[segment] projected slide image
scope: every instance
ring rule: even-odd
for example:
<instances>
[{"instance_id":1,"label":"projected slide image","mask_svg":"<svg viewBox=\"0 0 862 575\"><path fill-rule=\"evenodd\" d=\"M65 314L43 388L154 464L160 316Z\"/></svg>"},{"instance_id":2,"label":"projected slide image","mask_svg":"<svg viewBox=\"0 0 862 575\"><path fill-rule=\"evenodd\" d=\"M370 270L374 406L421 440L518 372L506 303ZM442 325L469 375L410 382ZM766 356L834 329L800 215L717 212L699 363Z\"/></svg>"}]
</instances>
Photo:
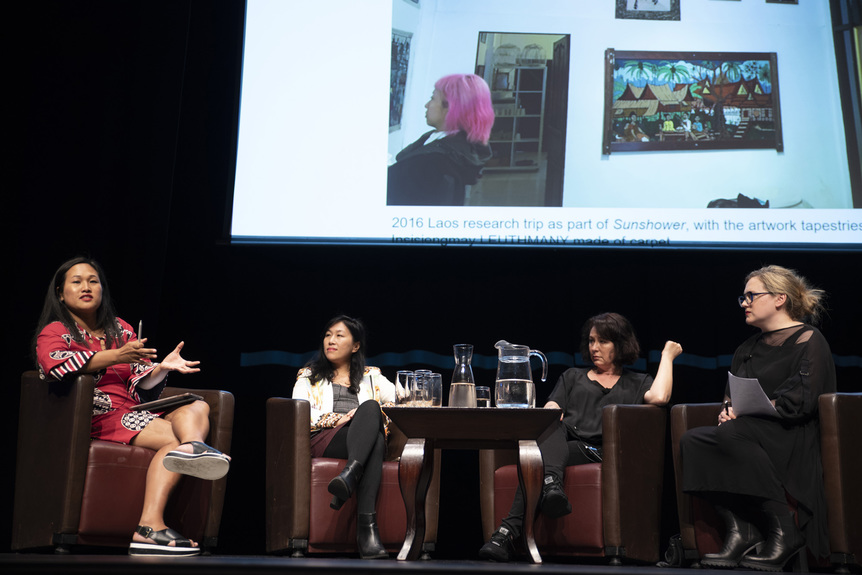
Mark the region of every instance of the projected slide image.
<instances>
[{"instance_id":1,"label":"projected slide image","mask_svg":"<svg viewBox=\"0 0 862 575\"><path fill-rule=\"evenodd\" d=\"M689 4L681 21L652 22L616 18L614 2L582 3L560 0L500 4L499 0L366 0L332 0L321 3L247 0L231 236L237 242L469 246L623 246L627 247L862 246L862 214L853 204L833 47L828 35L829 11L806 3L779 13L764 3L709 2ZM660 46L698 46L698 52L674 53L652 48ZM480 95L484 105L471 108L465 102ZM662 3L673 13L679 2ZM767 17L781 20L765 28ZM778 94L779 62L782 91Z\"/></svg>"}]
</instances>

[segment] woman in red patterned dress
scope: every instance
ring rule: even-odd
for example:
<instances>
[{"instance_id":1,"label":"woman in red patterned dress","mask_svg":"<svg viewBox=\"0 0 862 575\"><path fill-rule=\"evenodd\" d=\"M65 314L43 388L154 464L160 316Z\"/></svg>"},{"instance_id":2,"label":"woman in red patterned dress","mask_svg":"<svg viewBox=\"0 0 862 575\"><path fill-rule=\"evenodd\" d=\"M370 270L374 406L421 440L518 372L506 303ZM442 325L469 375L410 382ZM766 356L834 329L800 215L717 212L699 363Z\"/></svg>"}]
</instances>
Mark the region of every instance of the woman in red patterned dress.
<instances>
[{"instance_id":1,"label":"woman in red patterned dress","mask_svg":"<svg viewBox=\"0 0 862 575\"><path fill-rule=\"evenodd\" d=\"M38 326L35 349L40 375L43 379L60 380L82 374L93 374L95 383L91 437L149 448L156 452L148 470L142 514L129 549L130 555L194 555L199 553L198 545L165 525L163 516L168 497L183 473L207 479L217 479L227 473L230 458L203 443L209 429L209 407L204 401L195 401L163 415L146 411L132 411L132 406L159 397L168 372L192 373L199 372L198 361L187 361L181 355L183 341L160 363L154 363L157 349L145 347L146 338L139 340L129 324L115 315L105 277L98 263L88 258L76 258L61 264L49 286Z\"/></svg>"}]
</instances>

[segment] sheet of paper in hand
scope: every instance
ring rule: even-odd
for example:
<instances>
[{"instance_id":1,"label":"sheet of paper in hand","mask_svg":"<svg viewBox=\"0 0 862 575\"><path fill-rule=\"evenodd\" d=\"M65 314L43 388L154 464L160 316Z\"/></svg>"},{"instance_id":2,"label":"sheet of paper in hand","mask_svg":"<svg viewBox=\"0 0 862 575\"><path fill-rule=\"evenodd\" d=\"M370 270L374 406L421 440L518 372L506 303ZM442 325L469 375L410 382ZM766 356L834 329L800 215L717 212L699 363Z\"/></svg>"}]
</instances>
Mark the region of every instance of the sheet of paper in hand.
<instances>
[{"instance_id":1,"label":"sheet of paper in hand","mask_svg":"<svg viewBox=\"0 0 862 575\"><path fill-rule=\"evenodd\" d=\"M738 416L753 415L757 416L778 417L778 414L771 402L762 389L757 378L739 378L728 371L728 378L731 400L734 413Z\"/></svg>"}]
</instances>

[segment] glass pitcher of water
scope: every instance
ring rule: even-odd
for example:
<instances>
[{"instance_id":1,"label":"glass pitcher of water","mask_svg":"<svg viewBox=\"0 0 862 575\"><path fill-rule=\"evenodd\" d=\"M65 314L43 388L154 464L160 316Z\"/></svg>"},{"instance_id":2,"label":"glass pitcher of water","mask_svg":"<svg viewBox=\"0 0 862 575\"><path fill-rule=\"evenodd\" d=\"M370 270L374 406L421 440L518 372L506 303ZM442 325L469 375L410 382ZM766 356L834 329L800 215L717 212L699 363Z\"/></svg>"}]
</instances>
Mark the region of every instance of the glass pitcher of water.
<instances>
[{"instance_id":1,"label":"glass pitcher of water","mask_svg":"<svg viewBox=\"0 0 862 575\"><path fill-rule=\"evenodd\" d=\"M541 358L543 365L541 381L546 381L548 364L545 355L540 351L531 349L527 346L514 344L501 340L494 345L498 350L498 364L495 387L495 397L497 407L524 408L535 407L536 398L535 387L532 379L530 363L530 357L535 356Z\"/></svg>"}]
</instances>

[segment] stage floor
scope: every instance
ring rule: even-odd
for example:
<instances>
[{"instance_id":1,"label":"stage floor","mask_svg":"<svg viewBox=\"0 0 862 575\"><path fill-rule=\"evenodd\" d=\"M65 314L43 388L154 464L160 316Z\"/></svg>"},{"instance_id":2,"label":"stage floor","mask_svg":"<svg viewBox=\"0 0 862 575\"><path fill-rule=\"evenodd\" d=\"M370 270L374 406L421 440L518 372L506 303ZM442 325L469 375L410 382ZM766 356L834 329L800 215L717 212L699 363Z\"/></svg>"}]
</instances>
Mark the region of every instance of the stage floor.
<instances>
[{"instance_id":1,"label":"stage floor","mask_svg":"<svg viewBox=\"0 0 862 575\"><path fill-rule=\"evenodd\" d=\"M601 564L562 563L547 561L541 565L533 565L522 561L503 564L479 561L430 560L426 561L404 562L393 559L380 561L366 561L348 558L293 558L270 556L210 556L186 558L132 558L121 555L81 555L0 554L0 573L8 574L15 573L61 573L65 575L110 573L137 574L157 573L161 575L184 574L256 574L279 573L321 575L404 574L408 573L425 575L488 574L505 572L509 574L527 574L608 575L703 575L708 569L674 569L632 565L613 567Z\"/></svg>"}]
</instances>

